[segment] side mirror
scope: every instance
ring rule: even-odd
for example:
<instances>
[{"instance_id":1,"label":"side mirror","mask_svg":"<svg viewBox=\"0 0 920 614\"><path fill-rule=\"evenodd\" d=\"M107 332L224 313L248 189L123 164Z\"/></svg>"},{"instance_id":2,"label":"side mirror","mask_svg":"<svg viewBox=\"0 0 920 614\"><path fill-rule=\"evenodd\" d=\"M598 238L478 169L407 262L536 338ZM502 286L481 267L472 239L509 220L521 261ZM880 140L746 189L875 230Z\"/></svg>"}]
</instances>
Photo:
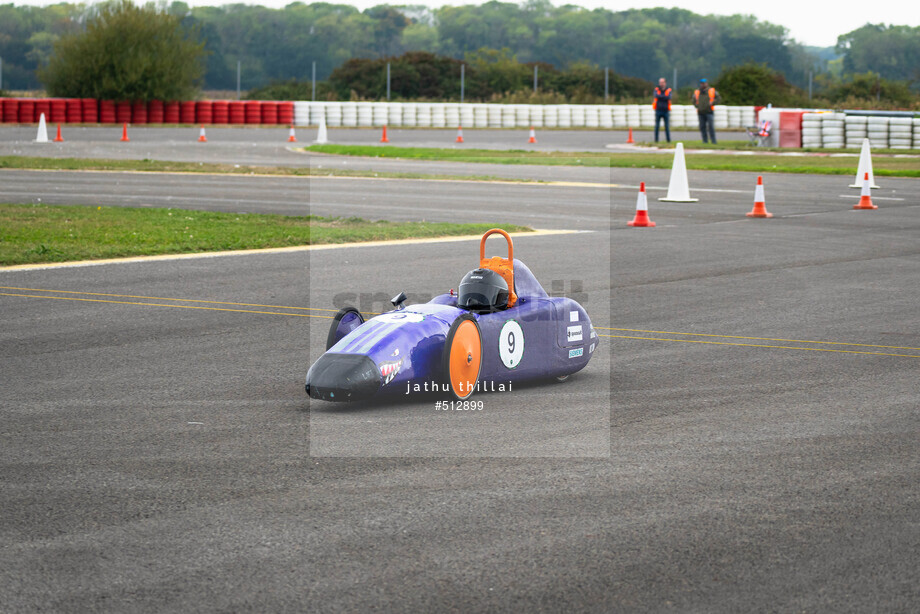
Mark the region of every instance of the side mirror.
<instances>
[{"instance_id":1,"label":"side mirror","mask_svg":"<svg viewBox=\"0 0 920 614\"><path fill-rule=\"evenodd\" d=\"M391 299L391 302L397 310L401 310L405 308L404 303L408 298L404 291L399 293L399 294Z\"/></svg>"}]
</instances>

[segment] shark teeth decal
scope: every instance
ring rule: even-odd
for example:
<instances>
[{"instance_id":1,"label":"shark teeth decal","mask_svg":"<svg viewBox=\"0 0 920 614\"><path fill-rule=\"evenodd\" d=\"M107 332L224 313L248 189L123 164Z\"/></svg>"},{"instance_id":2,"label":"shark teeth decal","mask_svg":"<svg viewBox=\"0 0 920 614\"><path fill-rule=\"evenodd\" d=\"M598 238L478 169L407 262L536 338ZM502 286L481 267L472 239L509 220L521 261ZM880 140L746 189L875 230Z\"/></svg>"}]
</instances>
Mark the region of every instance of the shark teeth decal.
<instances>
[{"instance_id":1,"label":"shark teeth decal","mask_svg":"<svg viewBox=\"0 0 920 614\"><path fill-rule=\"evenodd\" d=\"M384 379L383 385L389 384L398 373L402 363L402 359L384 362L379 365L380 372Z\"/></svg>"}]
</instances>

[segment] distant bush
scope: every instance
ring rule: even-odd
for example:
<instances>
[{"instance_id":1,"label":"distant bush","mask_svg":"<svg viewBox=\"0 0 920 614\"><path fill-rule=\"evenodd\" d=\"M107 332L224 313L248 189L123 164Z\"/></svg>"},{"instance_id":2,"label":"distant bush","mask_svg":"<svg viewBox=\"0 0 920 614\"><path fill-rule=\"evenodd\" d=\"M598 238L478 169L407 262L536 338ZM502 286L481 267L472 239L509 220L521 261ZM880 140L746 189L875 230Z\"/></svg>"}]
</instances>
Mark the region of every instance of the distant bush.
<instances>
[{"instance_id":1,"label":"distant bush","mask_svg":"<svg viewBox=\"0 0 920 614\"><path fill-rule=\"evenodd\" d=\"M88 97L121 101L176 100L194 98L204 74L204 44L198 41L195 32L184 27L180 18L161 11L151 4L140 7L127 0L114 0L96 6L97 13L89 19L85 30L66 35L55 42L48 65L38 71L41 81L45 84L49 95L60 97Z\"/></svg>"},{"instance_id":2,"label":"distant bush","mask_svg":"<svg viewBox=\"0 0 920 614\"><path fill-rule=\"evenodd\" d=\"M870 73L852 75L848 81L830 84L826 91L822 92L822 96L835 103L848 101L850 105L869 105L876 106L881 102L896 106L906 107L920 103L920 97L913 93L907 81L893 81L886 79L879 79L875 73Z\"/></svg>"},{"instance_id":3,"label":"distant bush","mask_svg":"<svg viewBox=\"0 0 920 614\"><path fill-rule=\"evenodd\" d=\"M251 90L243 97L248 100L273 100L302 101L311 100L313 93L312 81L299 81L292 79L285 81L275 81L265 86ZM320 101L337 99L334 91L328 83L317 81L316 86L316 99Z\"/></svg>"},{"instance_id":4,"label":"distant bush","mask_svg":"<svg viewBox=\"0 0 920 614\"><path fill-rule=\"evenodd\" d=\"M763 64L750 62L723 70L713 84L721 96L724 105L750 105L799 106L807 103L807 93L787 82L783 75Z\"/></svg>"},{"instance_id":5,"label":"distant bush","mask_svg":"<svg viewBox=\"0 0 920 614\"><path fill-rule=\"evenodd\" d=\"M824 107L878 109L920 109L920 96L912 92L909 81L894 81L879 78L873 73L851 75L842 79L823 75L814 81L814 97L809 99L806 91L789 84L783 75L763 64L749 63L724 70L714 84L721 95L724 105L765 105L771 102L774 106L797 107Z\"/></svg>"}]
</instances>

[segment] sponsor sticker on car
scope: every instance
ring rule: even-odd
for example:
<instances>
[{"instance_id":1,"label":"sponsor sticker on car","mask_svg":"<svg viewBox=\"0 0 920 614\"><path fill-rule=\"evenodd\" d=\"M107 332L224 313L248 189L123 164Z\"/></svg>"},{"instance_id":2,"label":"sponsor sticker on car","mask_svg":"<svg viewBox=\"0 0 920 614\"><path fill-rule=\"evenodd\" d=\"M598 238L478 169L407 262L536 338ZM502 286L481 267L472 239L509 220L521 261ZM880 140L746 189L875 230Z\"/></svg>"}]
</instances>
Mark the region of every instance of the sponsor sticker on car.
<instances>
[{"instance_id":1,"label":"sponsor sticker on car","mask_svg":"<svg viewBox=\"0 0 920 614\"><path fill-rule=\"evenodd\" d=\"M581 341L583 338L583 329L581 325L575 326L569 326L567 329L567 342Z\"/></svg>"}]
</instances>

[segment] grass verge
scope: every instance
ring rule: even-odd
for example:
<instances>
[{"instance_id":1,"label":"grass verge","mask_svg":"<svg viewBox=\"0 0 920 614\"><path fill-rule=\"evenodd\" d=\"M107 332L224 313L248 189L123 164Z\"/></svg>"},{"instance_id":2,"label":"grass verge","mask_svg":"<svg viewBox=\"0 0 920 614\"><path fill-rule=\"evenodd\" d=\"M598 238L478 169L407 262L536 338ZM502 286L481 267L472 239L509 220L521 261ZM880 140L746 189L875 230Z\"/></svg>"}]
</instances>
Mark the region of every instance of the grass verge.
<instances>
[{"instance_id":1,"label":"grass verge","mask_svg":"<svg viewBox=\"0 0 920 614\"><path fill-rule=\"evenodd\" d=\"M139 209L115 207L0 204L0 266L150 255L190 253L338 243L482 234L494 224L454 224L450 223L369 221L359 218L333 218L313 216L291 216L194 211L177 209ZM531 230L522 226L502 225L510 232Z\"/></svg>"},{"instance_id":2,"label":"grass verge","mask_svg":"<svg viewBox=\"0 0 920 614\"><path fill-rule=\"evenodd\" d=\"M483 175L455 175L406 172L387 172L337 169L322 169L306 167L279 167L249 166L207 163L193 163L162 161L146 159L137 160L55 158L16 156L0 156L0 169L39 170L70 170L138 172L228 174L241 175L264 175L318 177L358 177L381 178L455 180L476 181L496 181L532 183L533 181L525 179L513 179Z\"/></svg>"},{"instance_id":3,"label":"grass verge","mask_svg":"<svg viewBox=\"0 0 920 614\"><path fill-rule=\"evenodd\" d=\"M721 141L716 144L699 141L682 141L685 148L692 149L746 151L753 154L774 153L783 153L788 154L792 152L822 155L835 154L849 154L853 156L859 156L860 149L832 148L803 148L795 149L775 147L757 147L744 140ZM915 156L920 155L920 149L910 149L906 150L885 148L872 148L872 154L891 155L908 155ZM669 143L662 141L657 143L651 142L637 142L638 147L655 147L663 149L675 149L677 141Z\"/></svg>"},{"instance_id":4,"label":"grass verge","mask_svg":"<svg viewBox=\"0 0 920 614\"><path fill-rule=\"evenodd\" d=\"M528 164L532 165L643 168L670 168L673 161L673 153L635 153L555 152L508 150L424 148L404 148L384 146L315 145L304 148L308 152L342 155L501 164ZM858 157L796 156L782 156L767 154L736 155L731 154L708 153L700 155L686 155L687 169L707 170L761 172L779 172L805 174L856 174ZM874 157L873 164L875 174L885 176L920 177L920 160L911 158Z\"/></svg>"}]
</instances>

